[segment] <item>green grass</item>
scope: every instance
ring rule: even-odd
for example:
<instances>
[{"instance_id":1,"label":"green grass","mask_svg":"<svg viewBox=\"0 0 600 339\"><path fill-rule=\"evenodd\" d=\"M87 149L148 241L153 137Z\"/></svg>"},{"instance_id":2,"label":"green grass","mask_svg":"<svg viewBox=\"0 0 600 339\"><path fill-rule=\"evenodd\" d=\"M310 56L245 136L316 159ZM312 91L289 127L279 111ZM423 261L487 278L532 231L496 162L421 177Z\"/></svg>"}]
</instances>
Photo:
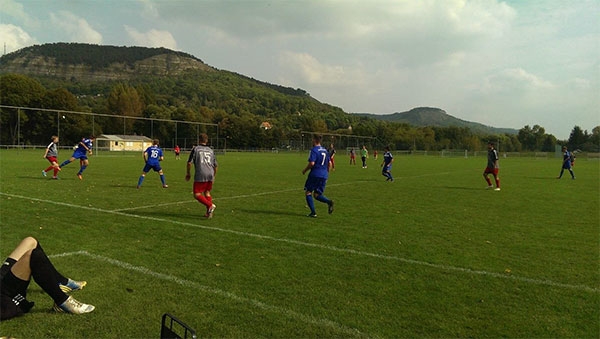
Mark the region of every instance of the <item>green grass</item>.
<instances>
[{"instance_id":1,"label":"green grass","mask_svg":"<svg viewBox=\"0 0 600 339\"><path fill-rule=\"evenodd\" d=\"M328 216L325 204L317 204L318 219L309 219L302 189L307 154L267 154L229 153L218 157L220 166L213 193L217 208L213 220L203 219L204 209L192 198L190 182L185 182L185 160L176 161L170 153L163 166L170 189L162 189L157 174L149 173L141 190L134 189L143 165L140 154L111 155L106 152L92 158L81 182L74 176L79 166L71 163L60 174L62 180L52 181L39 175L46 166L42 151L4 150L0 152L1 254L5 257L21 238L30 235L39 239L59 270L70 277L88 281L88 286L73 296L98 308L91 314L72 316L50 312L52 301L33 283L28 298L37 303L30 314L0 323L0 334L21 338L46 337L158 337L162 313L170 312L195 329L201 337L552 337L597 338L600 334L600 231L600 162L579 158L575 168L577 180L556 180L561 161L520 158L501 159L502 192L487 191L481 174L486 158L442 158L430 156L397 156L393 171L397 181L386 183L378 165L372 158L367 169L347 165L347 157L340 154L325 193L337 203L335 212ZM60 160L71 154L61 153Z\"/></svg>"}]
</instances>

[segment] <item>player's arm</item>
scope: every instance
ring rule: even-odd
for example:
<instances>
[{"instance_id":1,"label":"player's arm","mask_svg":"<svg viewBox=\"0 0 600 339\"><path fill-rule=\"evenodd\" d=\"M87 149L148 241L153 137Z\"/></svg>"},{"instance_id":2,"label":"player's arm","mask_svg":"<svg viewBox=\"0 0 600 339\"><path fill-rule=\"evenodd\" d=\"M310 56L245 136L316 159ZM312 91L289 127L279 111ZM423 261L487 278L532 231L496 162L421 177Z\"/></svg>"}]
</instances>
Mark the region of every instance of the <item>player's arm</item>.
<instances>
[{"instance_id":1,"label":"player's arm","mask_svg":"<svg viewBox=\"0 0 600 339\"><path fill-rule=\"evenodd\" d=\"M143 154L143 158L145 163L147 163L148 159L148 153L146 150Z\"/></svg>"},{"instance_id":2,"label":"player's arm","mask_svg":"<svg viewBox=\"0 0 600 339\"><path fill-rule=\"evenodd\" d=\"M186 173L185 180L188 181L190 180L191 174L190 176L190 171L192 163L189 161L188 160L186 167Z\"/></svg>"},{"instance_id":3,"label":"player's arm","mask_svg":"<svg viewBox=\"0 0 600 339\"><path fill-rule=\"evenodd\" d=\"M302 170L302 173L303 175L314 166L315 162L313 160L312 162L308 162L307 166Z\"/></svg>"},{"instance_id":4,"label":"player's arm","mask_svg":"<svg viewBox=\"0 0 600 339\"><path fill-rule=\"evenodd\" d=\"M91 154L92 152L91 148L87 147L87 145L82 141L79 142L79 143L87 152Z\"/></svg>"},{"instance_id":5,"label":"player's arm","mask_svg":"<svg viewBox=\"0 0 600 339\"><path fill-rule=\"evenodd\" d=\"M49 147L51 146L48 146L45 151L44 156L43 154L43 158L46 158L49 151Z\"/></svg>"}]
</instances>

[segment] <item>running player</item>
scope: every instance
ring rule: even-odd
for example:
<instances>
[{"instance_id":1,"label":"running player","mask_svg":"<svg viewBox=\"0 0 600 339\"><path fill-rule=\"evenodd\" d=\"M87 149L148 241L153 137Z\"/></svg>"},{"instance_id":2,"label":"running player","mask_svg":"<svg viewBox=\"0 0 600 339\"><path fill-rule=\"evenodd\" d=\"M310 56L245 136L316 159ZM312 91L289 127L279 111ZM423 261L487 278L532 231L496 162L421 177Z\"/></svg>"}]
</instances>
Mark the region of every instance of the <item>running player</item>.
<instances>
[{"instance_id":1,"label":"running player","mask_svg":"<svg viewBox=\"0 0 600 339\"><path fill-rule=\"evenodd\" d=\"M488 160L486 169L484 171L483 175L485 179L488 184L488 189L492 189L493 187L492 183L488 176L491 173L494 177L496 185L495 191L500 191L500 179L498 175L499 169L498 159L499 159L498 155L497 150L496 151L492 142L488 142Z\"/></svg>"},{"instance_id":2,"label":"running player","mask_svg":"<svg viewBox=\"0 0 600 339\"><path fill-rule=\"evenodd\" d=\"M187 166L187 171L185 180L189 181L191 177L190 172L192 164L194 164L195 170L193 193L196 200L197 200L206 207L206 212L205 217L209 219L212 218L216 205L213 204L211 192L217 171L218 164L213 150L207 145L208 141L208 136L204 132L200 136L200 142L198 146L194 147L188 159Z\"/></svg>"},{"instance_id":3,"label":"running player","mask_svg":"<svg viewBox=\"0 0 600 339\"><path fill-rule=\"evenodd\" d=\"M168 186L165 182L165 177L163 171L159 162L164 160L163 152L159 145L159 139L153 139L153 145L147 148L143 154L143 156L145 163L142 173L138 180L137 188L140 188L147 173L152 169L159 174L163 189L164 188L168 188Z\"/></svg>"},{"instance_id":4,"label":"running player","mask_svg":"<svg viewBox=\"0 0 600 339\"><path fill-rule=\"evenodd\" d=\"M566 146L562 146L563 157L563 161L561 170L559 176L556 178L560 180L566 168L569 171L571 176L573 180L576 178L572 169L572 165L574 164L574 160L572 155L568 150Z\"/></svg>"},{"instance_id":5,"label":"running player","mask_svg":"<svg viewBox=\"0 0 600 339\"><path fill-rule=\"evenodd\" d=\"M56 180L58 177L57 175L60 170L60 166L59 166L57 161L58 153L58 148L59 136L52 136L51 142L47 147L43 157L50 162L51 166L42 171L42 175L45 177L47 172L53 169L53 175L52 179Z\"/></svg>"},{"instance_id":6,"label":"running player","mask_svg":"<svg viewBox=\"0 0 600 339\"><path fill-rule=\"evenodd\" d=\"M392 153L390 152L390 148L386 145L385 150L383 157L383 161L381 165L382 167L382 175L386 177L386 181L391 181L393 182L394 180L391 174L391 170L393 161L394 161Z\"/></svg>"},{"instance_id":7,"label":"running player","mask_svg":"<svg viewBox=\"0 0 600 339\"><path fill-rule=\"evenodd\" d=\"M80 169L77 174L77 177L81 180L83 179L82 176L83 171L88 167L89 161L87 155L92 155L92 150L93 142L96 136L92 135L88 138L82 138L70 159L66 160L60 164L60 168L65 166L72 162L76 159L80 159Z\"/></svg>"},{"instance_id":8,"label":"running player","mask_svg":"<svg viewBox=\"0 0 600 339\"><path fill-rule=\"evenodd\" d=\"M309 169L310 171L304 186L306 201L311 211L308 217L317 217L313 198L328 205L328 213L331 214L334 209L334 202L326 197L325 198L324 192L329 172L331 168L330 156L326 149L321 146L322 136L315 134L313 137L313 147L310 152L307 165L302 171L303 176Z\"/></svg>"}]
</instances>

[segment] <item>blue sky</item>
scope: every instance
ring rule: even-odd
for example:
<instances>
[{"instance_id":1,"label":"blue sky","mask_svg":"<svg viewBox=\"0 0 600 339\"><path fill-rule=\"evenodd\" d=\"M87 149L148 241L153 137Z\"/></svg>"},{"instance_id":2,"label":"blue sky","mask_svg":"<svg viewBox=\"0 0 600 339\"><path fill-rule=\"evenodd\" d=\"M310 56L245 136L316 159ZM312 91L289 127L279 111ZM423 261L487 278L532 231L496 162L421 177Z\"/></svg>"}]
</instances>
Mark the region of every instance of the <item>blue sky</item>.
<instances>
[{"instance_id":1,"label":"blue sky","mask_svg":"<svg viewBox=\"0 0 600 339\"><path fill-rule=\"evenodd\" d=\"M261 80L305 90L320 101L341 107L344 111L383 114L406 111L419 106L438 107L459 118L497 127L521 128L538 124L560 139L566 139L575 124L589 131L600 123L600 0L538 0L516 1L478 0L206 0L23 0L0 0L0 41L9 53L30 45L57 42L76 42L123 46L164 47L192 54L211 66L236 72Z\"/></svg>"}]
</instances>

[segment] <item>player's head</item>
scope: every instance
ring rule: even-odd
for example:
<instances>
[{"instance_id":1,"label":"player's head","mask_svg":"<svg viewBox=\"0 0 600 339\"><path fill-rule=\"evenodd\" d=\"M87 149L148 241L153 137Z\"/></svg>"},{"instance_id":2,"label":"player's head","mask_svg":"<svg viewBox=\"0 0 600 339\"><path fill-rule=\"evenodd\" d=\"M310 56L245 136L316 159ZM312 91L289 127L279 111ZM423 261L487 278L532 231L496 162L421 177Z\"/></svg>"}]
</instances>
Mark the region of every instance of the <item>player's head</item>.
<instances>
[{"instance_id":1,"label":"player's head","mask_svg":"<svg viewBox=\"0 0 600 339\"><path fill-rule=\"evenodd\" d=\"M494 143L491 141L489 141L488 144L488 149L493 149L494 147Z\"/></svg>"},{"instance_id":2,"label":"player's head","mask_svg":"<svg viewBox=\"0 0 600 339\"><path fill-rule=\"evenodd\" d=\"M566 151L567 150L567 146L562 146L562 151Z\"/></svg>"},{"instance_id":3,"label":"player's head","mask_svg":"<svg viewBox=\"0 0 600 339\"><path fill-rule=\"evenodd\" d=\"M390 151L390 147L389 146L385 146L384 149L386 151Z\"/></svg>"},{"instance_id":4,"label":"player's head","mask_svg":"<svg viewBox=\"0 0 600 339\"><path fill-rule=\"evenodd\" d=\"M322 140L322 135L318 134L313 134L312 140L313 138L313 143L316 145L320 145Z\"/></svg>"},{"instance_id":5,"label":"player's head","mask_svg":"<svg viewBox=\"0 0 600 339\"><path fill-rule=\"evenodd\" d=\"M59 137L55 135L54 134L51 138L52 141L56 143L57 142L59 141Z\"/></svg>"},{"instance_id":6,"label":"player's head","mask_svg":"<svg viewBox=\"0 0 600 339\"><path fill-rule=\"evenodd\" d=\"M89 136L90 141L91 140L95 140L96 138L96 136L92 134L92 135Z\"/></svg>"},{"instance_id":7,"label":"player's head","mask_svg":"<svg viewBox=\"0 0 600 339\"><path fill-rule=\"evenodd\" d=\"M199 143L205 145L208 143L208 135L206 133L202 133L201 135L200 133L199 139Z\"/></svg>"},{"instance_id":8,"label":"player's head","mask_svg":"<svg viewBox=\"0 0 600 339\"><path fill-rule=\"evenodd\" d=\"M159 144L159 139L153 139L153 145L158 146Z\"/></svg>"}]
</instances>

